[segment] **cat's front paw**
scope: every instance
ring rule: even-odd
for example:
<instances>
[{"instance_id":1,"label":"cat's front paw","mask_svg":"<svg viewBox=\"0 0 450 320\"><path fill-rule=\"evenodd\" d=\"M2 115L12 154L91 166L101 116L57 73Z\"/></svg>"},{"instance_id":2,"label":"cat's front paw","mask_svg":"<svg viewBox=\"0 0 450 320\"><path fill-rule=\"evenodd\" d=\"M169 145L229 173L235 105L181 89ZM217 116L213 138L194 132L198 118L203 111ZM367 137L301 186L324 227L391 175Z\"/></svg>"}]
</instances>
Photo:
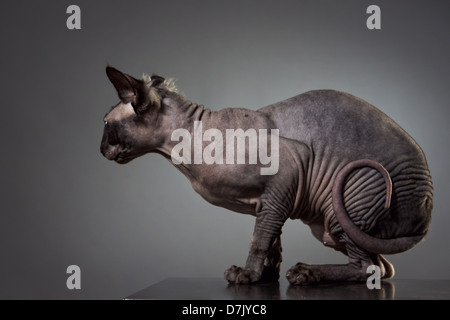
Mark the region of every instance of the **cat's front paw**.
<instances>
[{"instance_id":1,"label":"cat's front paw","mask_svg":"<svg viewBox=\"0 0 450 320\"><path fill-rule=\"evenodd\" d=\"M260 280L261 276L261 274L254 271L241 268L233 265L228 269L224 272L225 279L229 282L231 283L242 284L247 284L256 282Z\"/></svg>"},{"instance_id":2,"label":"cat's front paw","mask_svg":"<svg viewBox=\"0 0 450 320\"><path fill-rule=\"evenodd\" d=\"M298 263L287 271L286 277L291 285L308 285L316 283L319 283L322 277L322 273L320 272L319 268L303 263Z\"/></svg>"}]
</instances>

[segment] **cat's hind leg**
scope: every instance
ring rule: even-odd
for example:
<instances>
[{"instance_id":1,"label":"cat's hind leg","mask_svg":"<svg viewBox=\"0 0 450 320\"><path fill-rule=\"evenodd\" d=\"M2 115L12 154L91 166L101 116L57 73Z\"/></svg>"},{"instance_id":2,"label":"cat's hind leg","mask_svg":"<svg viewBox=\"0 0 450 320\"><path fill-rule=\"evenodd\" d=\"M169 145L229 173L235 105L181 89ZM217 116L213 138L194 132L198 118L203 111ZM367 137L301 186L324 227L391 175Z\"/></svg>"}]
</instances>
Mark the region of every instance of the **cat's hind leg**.
<instances>
[{"instance_id":1,"label":"cat's hind leg","mask_svg":"<svg viewBox=\"0 0 450 320\"><path fill-rule=\"evenodd\" d=\"M291 285L306 285L325 282L348 281L366 281L369 275L367 272L367 268L371 265L379 265L381 270L381 277L392 275L393 268L382 255L371 255L365 251L357 247L348 237L345 242L346 246L346 253L349 259L349 263L340 265L339 264L319 265L311 265L303 263L298 263L287 271L286 276ZM384 261L386 261L391 267L385 267Z\"/></svg>"}]
</instances>

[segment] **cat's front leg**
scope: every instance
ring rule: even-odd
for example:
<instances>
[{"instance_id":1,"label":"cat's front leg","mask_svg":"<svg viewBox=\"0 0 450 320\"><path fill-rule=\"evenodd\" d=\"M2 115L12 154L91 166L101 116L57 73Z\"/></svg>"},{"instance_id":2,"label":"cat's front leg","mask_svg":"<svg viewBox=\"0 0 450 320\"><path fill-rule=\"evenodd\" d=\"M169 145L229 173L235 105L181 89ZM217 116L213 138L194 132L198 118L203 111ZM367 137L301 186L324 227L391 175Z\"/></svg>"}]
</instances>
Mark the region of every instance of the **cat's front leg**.
<instances>
[{"instance_id":1,"label":"cat's front leg","mask_svg":"<svg viewBox=\"0 0 450 320\"><path fill-rule=\"evenodd\" d=\"M269 282L278 280L281 261L281 243L280 239L281 229L285 221L283 217L277 214L271 214L268 212L262 212L257 216L254 234L250 245L250 249L246 264L244 268L233 266L225 271L225 279L232 283L245 284L259 282Z\"/></svg>"}]
</instances>

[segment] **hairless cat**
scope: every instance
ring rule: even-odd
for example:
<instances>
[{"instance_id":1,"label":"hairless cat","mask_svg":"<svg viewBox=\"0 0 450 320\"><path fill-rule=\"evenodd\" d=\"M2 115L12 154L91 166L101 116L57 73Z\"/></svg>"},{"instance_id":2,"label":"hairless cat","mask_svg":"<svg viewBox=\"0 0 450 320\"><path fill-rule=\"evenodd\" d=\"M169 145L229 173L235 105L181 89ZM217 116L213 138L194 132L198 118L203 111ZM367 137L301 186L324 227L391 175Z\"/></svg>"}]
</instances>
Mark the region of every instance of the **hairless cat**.
<instances>
[{"instance_id":1,"label":"hairless cat","mask_svg":"<svg viewBox=\"0 0 450 320\"><path fill-rule=\"evenodd\" d=\"M303 285L328 281L365 281L368 276L366 272L368 265L379 266L381 278L392 278L395 268L381 255L399 253L410 249L423 239L430 226L433 203L433 186L425 155L417 143L395 122L374 106L350 94L333 90L313 90L254 111L242 108L229 108L213 111L191 102L179 93L172 80L153 75L137 79L108 66L105 72L117 91L120 101L104 118L105 126L100 150L107 159L123 164L150 152L161 154L187 177L195 191L210 203L238 212L255 216L256 221L248 257L244 267L233 266L225 271L225 279L232 283L251 283L278 280L282 258L280 237L282 228L287 219L299 219L309 226L314 236L324 244L347 255L349 263L341 265L313 265L299 263L288 270L286 277L291 284ZM255 150L250 144L250 132L257 132L267 134L256 138L260 141L265 138L271 154L277 162L276 172L263 174L261 169L267 168L261 157L253 157ZM235 161L235 153L225 161L216 156L236 143L236 135L231 141L218 138L228 137L230 130L241 130L249 142L239 149L247 159L257 159L251 163ZM209 148L212 159L208 162L191 160L187 155ZM180 147L180 138L195 142ZM192 136L173 136L180 129ZM200 140L195 140L197 133L206 135ZM179 157L174 157L175 148Z\"/></svg>"}]
</instances>

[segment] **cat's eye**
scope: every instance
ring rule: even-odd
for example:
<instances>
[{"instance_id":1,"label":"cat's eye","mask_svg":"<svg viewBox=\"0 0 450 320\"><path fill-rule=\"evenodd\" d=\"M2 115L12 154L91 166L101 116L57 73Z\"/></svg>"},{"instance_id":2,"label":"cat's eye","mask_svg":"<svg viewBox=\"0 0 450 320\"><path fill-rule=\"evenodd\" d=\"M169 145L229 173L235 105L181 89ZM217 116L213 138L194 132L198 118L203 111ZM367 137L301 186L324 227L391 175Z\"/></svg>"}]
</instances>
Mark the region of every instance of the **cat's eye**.
<instances>
[{"instance_id":1,"label":"cat's eye","mask_svg":"<svg viewBox=\"0 0 450 320\"><path fill-rule=\"evenodd\" d=\"M104 120L104 125L107 125L108 123L108 121Z\"/></svg>"}]
</instances>

